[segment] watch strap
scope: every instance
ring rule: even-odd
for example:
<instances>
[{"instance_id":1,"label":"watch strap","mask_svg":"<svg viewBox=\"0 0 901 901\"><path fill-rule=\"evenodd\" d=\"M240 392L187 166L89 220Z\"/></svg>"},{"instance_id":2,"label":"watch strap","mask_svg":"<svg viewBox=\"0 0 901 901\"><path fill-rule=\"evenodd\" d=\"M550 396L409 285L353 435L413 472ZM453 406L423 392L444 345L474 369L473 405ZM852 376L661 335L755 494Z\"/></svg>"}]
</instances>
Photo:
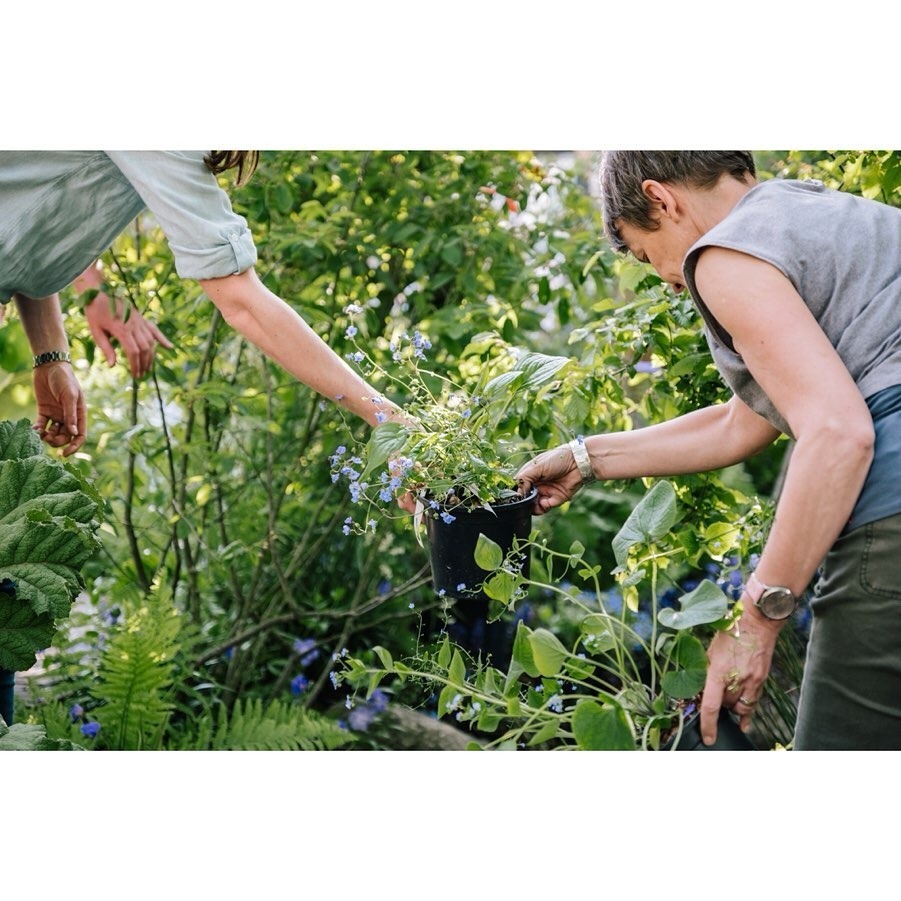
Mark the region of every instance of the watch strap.
<instances>
[{"instance_id":1,"label":"watch strap","mask_svg":"<svg viewBox=\"0 0 901 901\"><path fill-rule=\"evenodd\" d=\"M71 363L71 356L68 351L58 350L54 350L34 355L33 360L33 368L52 362L67 362Z\"/></svg>"}]
</instances>

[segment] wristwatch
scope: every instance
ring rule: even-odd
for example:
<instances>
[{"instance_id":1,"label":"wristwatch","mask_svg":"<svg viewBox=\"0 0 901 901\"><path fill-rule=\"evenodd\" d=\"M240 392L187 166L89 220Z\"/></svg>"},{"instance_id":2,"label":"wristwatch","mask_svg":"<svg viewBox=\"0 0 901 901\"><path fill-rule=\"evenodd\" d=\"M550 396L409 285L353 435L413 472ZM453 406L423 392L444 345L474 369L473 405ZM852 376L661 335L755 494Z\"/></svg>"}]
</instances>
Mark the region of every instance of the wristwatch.
<instances>
[{"instance_id":1,"label":"wristwatch","mask_svg":"<svg viewBox=\"0 0 901 901\"><path fill-rule=\"evenodd\" d=\"M745 590L759 612L768 619L778 621L784 620L790 617L798 607L798 600L789 588L781 586L772 586L762 583L756 575L756 573L752 573L746 583Z\"/></svg>"}]
</instances>

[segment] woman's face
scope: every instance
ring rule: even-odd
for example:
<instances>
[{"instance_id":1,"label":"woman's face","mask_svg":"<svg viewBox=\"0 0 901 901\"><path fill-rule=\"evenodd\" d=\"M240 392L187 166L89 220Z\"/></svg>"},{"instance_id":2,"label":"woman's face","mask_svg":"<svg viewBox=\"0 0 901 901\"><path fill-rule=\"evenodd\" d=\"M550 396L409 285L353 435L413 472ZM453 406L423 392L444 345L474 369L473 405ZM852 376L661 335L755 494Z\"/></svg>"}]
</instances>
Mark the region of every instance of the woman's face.
<instances>
[{"instance_id":1,"label":"woman's face","mask_svg":"<svg viewBox=\"0 0 901 901\"><path fill-rule=\"evenodd\" d=\"M676 294L685 290L682 267L687 252L702 234L688 222L676 222L665 216L659 220L658 228L650 232L627 223L618 223L618 232L627 245L630 251L639 261L650 264L662 279L671 285Z\"/></svg>"}]
</instances>

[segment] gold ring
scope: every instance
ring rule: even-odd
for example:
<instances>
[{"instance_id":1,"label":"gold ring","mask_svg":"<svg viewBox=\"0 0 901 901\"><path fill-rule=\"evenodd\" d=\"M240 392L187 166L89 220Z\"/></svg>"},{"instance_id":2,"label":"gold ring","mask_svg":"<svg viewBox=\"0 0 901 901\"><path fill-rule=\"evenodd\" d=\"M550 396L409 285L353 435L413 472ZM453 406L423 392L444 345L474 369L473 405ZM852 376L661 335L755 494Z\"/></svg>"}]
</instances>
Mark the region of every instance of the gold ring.
<instances>
[{"instance_id":1,"label":"gold ring","mask_svg":"<svg viewBox=\"0 0 901 901\"><path fill-rule=\"evenodd\" d=\"M738 701L746 706L750 707L754 707L758 702L757 700L751 700L747 699L743 696L738 697Z\"/></svg>"}]
</instances>

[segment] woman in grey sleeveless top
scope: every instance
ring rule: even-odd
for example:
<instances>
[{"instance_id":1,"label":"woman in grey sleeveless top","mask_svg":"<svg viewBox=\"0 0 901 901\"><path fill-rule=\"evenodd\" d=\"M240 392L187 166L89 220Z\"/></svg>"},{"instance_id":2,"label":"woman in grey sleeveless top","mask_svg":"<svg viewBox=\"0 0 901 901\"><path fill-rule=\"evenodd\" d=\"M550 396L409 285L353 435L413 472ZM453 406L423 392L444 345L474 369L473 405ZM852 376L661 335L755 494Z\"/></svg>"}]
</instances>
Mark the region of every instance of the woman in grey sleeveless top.
<instances>
[{"instance_id":1,"label":"woman in grey sleeveless top","mask_svg":"<svg viewBox=\"0 0 901 901\"><path fill-rule=\"evenodd\" d=\"M700 310L715 363L734 393L731 401L632 432L596 435L540 455L520 470L520 479L539 488L534 512L541 514L571 498L585 480L677 475L725 467L754 455L785 432L796 440L770 535L755 572L747 579L738 634L719 633L709 647L709 670L701 707L703 740L713 742L720 706L733 709L747 728L769 671L776 637L823 562L813 602L814 622L803 681L794 745L796 749L899 749L901 742L901 589L895 582L895 562L901 550L901 293L901 210L825 188L821 183L778 180L757 183L751 153L720 151L618 151L605 154L601 176L606 231L614 247L650 264L679 293L687 287Z\"/></svg>"}]
</instances>

